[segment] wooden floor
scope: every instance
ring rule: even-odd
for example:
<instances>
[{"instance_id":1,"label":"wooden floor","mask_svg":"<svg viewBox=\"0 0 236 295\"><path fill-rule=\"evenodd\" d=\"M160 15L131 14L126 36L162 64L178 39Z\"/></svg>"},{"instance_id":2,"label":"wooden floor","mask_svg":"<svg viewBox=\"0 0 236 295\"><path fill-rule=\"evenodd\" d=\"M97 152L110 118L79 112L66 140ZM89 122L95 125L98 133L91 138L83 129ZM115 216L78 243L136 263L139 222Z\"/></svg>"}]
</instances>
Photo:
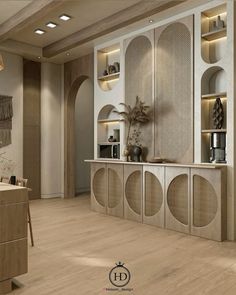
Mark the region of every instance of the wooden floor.
<instances>
[{"instance_id":1,"label":"wooden floor","mask_svg":"<svg viewBox=\"0 0 236 295\"><path fill-rule=\"evenodd\" d=\"M168 294L178 295L219 294L236 295L236 243L227 242L221 243L211 241L149 226L100 214L90 211L88 195L68 200L57 199L47 200L36 200L31 203L31 209L35 242L35 248L29 247L29 273L17 278L23 285L20 289L16 289L12 294L39 295L80 295L117 294L117 292L104 290L113 286L109 283L108 275L115 262L123 261L131 273L131 281L127 287L133 288L133 291L118 292L122 294L147 295L159 295Z\"/></svg>"}]
</instances>

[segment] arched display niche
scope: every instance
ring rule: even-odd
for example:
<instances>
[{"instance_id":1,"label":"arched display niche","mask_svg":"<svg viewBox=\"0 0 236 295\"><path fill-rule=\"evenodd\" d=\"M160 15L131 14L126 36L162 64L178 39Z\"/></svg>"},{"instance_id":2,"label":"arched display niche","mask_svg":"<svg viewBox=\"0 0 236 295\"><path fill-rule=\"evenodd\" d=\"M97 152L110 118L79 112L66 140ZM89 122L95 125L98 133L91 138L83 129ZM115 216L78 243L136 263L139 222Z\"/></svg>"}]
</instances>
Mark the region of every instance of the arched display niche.
<instances>
[{"instance_id":1,"label":"arched display niche","mask_svg":"<svg viewBox=\"0 0 236 295\"><path fill-rule=\"evenodd\" d=\"M226 4L224 4L209 10L202 12L201 17L201 51L202 59L207 63L213 64L217 62L223 58L226 51L227 41L227 21ZM218 17L220 17L220 20L224 22L224 26L219 28L214 28L214 24L218 22Z\"/></svg>"},{"instance_id":2,"label":"arched display niche","mask_svg":"<svg viewBox=\"0 0 236 295\"><path fill-rule=\"evenodd\" d=\"M97 81L100 88L104 91L108 91L113 89L117 84L119 80L120 76L120 44L118 43L111 46L101 49L97 51Z\"/></svg>"},{"instance_id":3,"label":"arched display niche","mask_svg":"<svg viewBox=\"0 0 236 295\"><path fill-rule=\"evenodd\" d=\"M192 74L193 70L193 46L192 42L193 28L193 17L188 17L174 23L160 27L155 29L155 38L156 42L155 47L155 126L155 156L171 161L180 163L193 162L193 78Z\"/></svg>"},{"instance_id":4,"label":"arched display niche","mask_svg":"<svg viewBox=\"0 0 236 295\"><path fill-rule=\"evenodd\" d=\"M224 115L224 120L221 132L227 132L227 76L225 70L218 66L213 66L205 71L202 77L201 82L201 122L202 144L202 162L209 162L210 158L210 137L211 133L215 132L213 124L213 109L216 98L219 96L223 105Z\"/></svg>"},{"instance_id":5,"label":"arched display niche","mask_svg":"<svg viewBox=\"0 0 236 295\"><path fill-rule=\"evenodd\" d=\"M153 46L151 40L151 36L150 32L146 33L150 36L141 35L134 38L130 40L126 40L127 48L125 54L125 100L126 104L133 106L136 100L136 96L139 96L142 101L143 101L152 108L153 106L153 73L154 75L153 66ZM149 123L141 126L141 133L140 142L143 147L143 160L147 160L152 158L154 152L153 129L153 116Z\"/></svg>"},{"instance_id":6,"label":"arched display niche","mask_svg":"<svg viewBox=\"0 0 236 295\"><path fill-rule=\"evenodd\" d=\"M98 115L97 124L97 138L98 158L120 158L120 124L122 120L119 115L113 111L117 110L113 105L109 104L103 107L100 111ZM114 142L109 142L108 140L111 135L116 141ZM116 151L113 150L116 145Z\"/></svg>"}]
</instances>

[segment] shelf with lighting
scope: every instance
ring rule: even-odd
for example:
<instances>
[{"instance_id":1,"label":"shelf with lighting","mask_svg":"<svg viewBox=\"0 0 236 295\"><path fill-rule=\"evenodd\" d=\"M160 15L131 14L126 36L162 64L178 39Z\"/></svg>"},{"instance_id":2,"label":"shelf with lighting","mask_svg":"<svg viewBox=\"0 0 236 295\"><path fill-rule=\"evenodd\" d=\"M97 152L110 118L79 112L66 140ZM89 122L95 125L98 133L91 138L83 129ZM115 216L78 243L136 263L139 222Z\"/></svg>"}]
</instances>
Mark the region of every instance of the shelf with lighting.
<instances>
[{"instance_id":1,"label":"shelf with lighting","mask_svg":"<svg viewBox=\"0 0 236 295\"><path fill-rule=\"evenodd\" d=\"M112 119L100 119L99 118L98 123L110 124L108 123L118 123L124 121L124 119L114 118L110 118Z\"/></svg>"},{"instance_id":2,"label":"shelf with lighting","mask_svg":"<svg viewBox=\"0 0 236 295\"><path fill-rule=\"evenodd\" d=\"M216 99L218 97L222 98L227 99L227 92L218 92L220 93L215 93L203 94L201 97L201 99L205 100Z\"/></svg>"},{"instance_id":3,"label":"shelf with lighting","mask_svg":"<svg viewBox=\"0 0 236 295\"><path fill-rule=\"evenodd\" d=\"M114 44L114 45L104 48L101 49L97 51L97 80L101 89L104 91L107 91L112 90L119 80L120 76L120 44Z\"/></svg>"},{"instance_id":4,"label":"shelf with lighting","mask_svg":"<svg viewBox=\"0 0 236 295\"><path fill-rule=\"evenodd\" d=\"M98 80L103 81L111 82L112 81L119 79L120 73L121 72L116 72L118 73L109 74L104 76L98 77Z\"/></svg>"},{"instance_id":5,"label":"shelf with lighting","mask_svg":"<svg viewBox=\"0 0 236 295\"><path fill-rule=\"evenodd\" d=\"M227 123L227 92L224 90L227 89L227 78L225 70L221 67L217 66L212 66L207 69L204 73L201 80L201 87L202 91L201 98L201 138L202 162L207 162L211 161L213 148L212 147L215 138L220 138L226 143ZM216 116L217 110L221 110L219 114L222 120L222 124L221 129L216 129L215 122L213 118Z\"/></svg>"},{"instance_id":6,"label":"shelf with lighting","mask_svg":"<svg viewBox=\"0 0 236 295\"><path fill-rule=\"evenodd\" d=\"M226 37L226 28L221 28L223 29L215 30L217 31L208 32L204 34L202 34L202 38L203 38L208 41L211 41L216 40L221 38Z\"/></svg>"},{"instance_id":7,"label":"shelf with lighting","mask_svg":"<svg viewBox=\"0 0 236 295\"><path fill-rule=\"evenodd\" d=\"M97 121L97 158L110 158L119 159L120 157L120 125L124 120L119 118L117 114L118 113L113 112L117 109L114 106L109 104L110 105L106 105L100 110ZM108 140L111 139L111 141Z\"/></svg>"},{"instance_id":8,"label":"shelf with lighting","mask_svg":"<svg viewBox=\"0 0 236 295\"><path fill-rule=\"evenodd\" d=\"M208 63L214 63L219 61L224 55L227 45L227 22L226 3L214 8L202 12L201 17L201 40L202 38L201 47L201 51L203 60Z\"/></svg>"},{"instance_id":9,"label":"shelf with lighting","mask_svg":"<svg viewBox=\"0 0 236 295\"><path fill-rule=\"evenodd\" d=\"M225 129L212 129L208 130L203 130L200 132L205 133L210 133L208 134L213 133L227 133L227 130Z\"/></svg>"}]
</instances>

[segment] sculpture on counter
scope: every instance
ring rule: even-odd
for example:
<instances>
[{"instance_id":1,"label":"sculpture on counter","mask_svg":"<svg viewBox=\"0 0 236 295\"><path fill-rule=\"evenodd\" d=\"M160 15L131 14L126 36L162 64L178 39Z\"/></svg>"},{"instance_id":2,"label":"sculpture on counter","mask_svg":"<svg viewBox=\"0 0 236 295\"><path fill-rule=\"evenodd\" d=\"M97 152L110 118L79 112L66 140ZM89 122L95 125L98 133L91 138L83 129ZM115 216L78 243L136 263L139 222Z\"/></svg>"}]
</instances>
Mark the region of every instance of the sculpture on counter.
<instances>
[{"instance_id":1,"label":"sculpture on counter","mask_svg":"<svg viewBox=\"0 0 236 295\"><path fill-rule=\"evenodd\" d=\"M143 103L137 95L136 98L136 102L133 108L131 106L124 103L119 104L124 106L126 110L121 112L114 110L114 112L122 116L125 120L125 121L128 125L126 141L126 146L124 152L125 157L126 155L127 161L131 161L140 162L141 160L142 150L142 146L140 142L140 137L141 133L140 129L142 124L144 124L150 121L150 116L149 109L151 108Z\"/></svg>"},{"instance_id":2,"label":"sculpture on counter","mask_svg":"<svg viewBox=\"0 0 236 295\"><path fill-rule=\"evenodd\" d=\"M220 97L217 97L213 107L213 125L215 129L221 129L223 125L224 119L224 112L222 103Z\"/></svg>"},{"instance_id":3,"label":"sculpture on counter","mask_svg":"<svg viewBox=\"0 0 236 295\"><path fill-rule=\"evenodd\" d=\"M0 96L0 148L11 144L11 138L12 122L13 112L12 101L12 97L1 95Z\"/></svg>"}]
</instances>

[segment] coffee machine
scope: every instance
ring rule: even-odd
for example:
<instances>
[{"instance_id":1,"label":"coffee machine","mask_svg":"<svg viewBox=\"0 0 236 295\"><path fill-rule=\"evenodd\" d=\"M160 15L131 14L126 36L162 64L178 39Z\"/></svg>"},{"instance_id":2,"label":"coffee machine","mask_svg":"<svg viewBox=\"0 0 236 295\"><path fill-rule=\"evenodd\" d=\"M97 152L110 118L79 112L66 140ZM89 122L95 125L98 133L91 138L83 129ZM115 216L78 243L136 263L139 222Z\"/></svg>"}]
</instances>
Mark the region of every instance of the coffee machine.
<instances>
[{"instance_id":1,"label":"coffee machine","mask_svg":"<svg viewBox=\"0 0 236 295\"><path fill-rule=\"evenodd\" d=\"M226 146L226 133L224 132L213 132L215 133L211 133L210 150L210 162L213 163L226 163L226 154L225 150Z\"/></svg>"}]
</instances>

